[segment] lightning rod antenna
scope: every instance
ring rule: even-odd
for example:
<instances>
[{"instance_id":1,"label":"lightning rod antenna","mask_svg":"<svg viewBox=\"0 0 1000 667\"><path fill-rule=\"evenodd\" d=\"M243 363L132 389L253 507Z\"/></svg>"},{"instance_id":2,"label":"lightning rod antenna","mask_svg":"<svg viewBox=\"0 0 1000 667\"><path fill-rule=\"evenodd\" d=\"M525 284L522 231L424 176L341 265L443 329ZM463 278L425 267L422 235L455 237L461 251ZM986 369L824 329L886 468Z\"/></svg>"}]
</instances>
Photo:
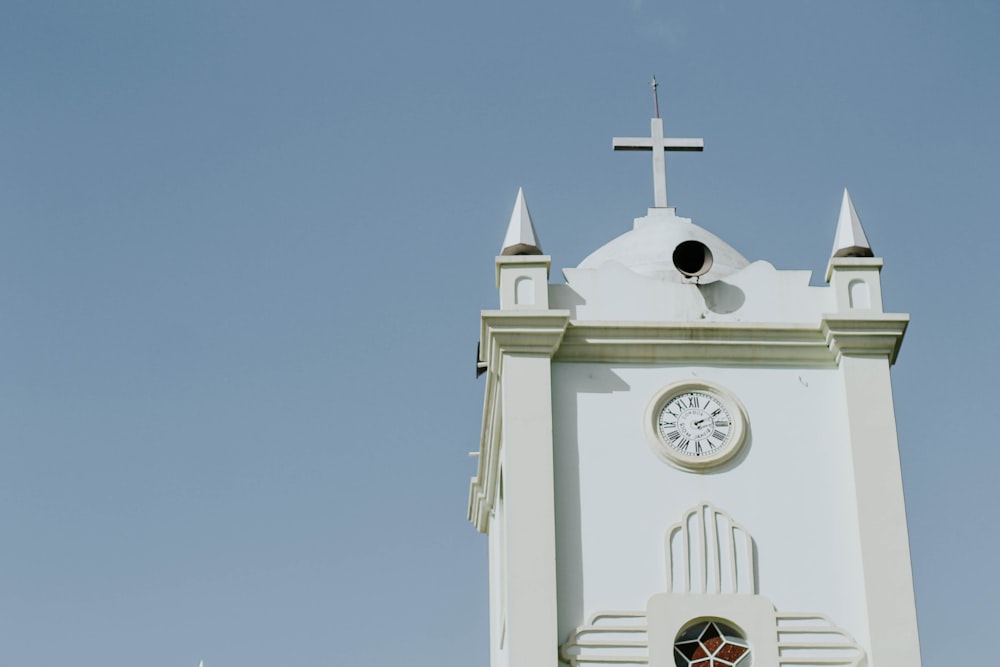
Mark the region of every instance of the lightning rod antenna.
<instances>
[{"instance_id":1,"label":"lightning rod antenna","mask_svg":"<svg viewBox=\"0 0 1000 667\"><path fill-rule=\"evenodd\" d=\"M650 83L653 91L654 102L654 106L655 118L660 118L660 114L658 104L658 96L657 89L658 85L654 74Z\"/></svg>"}]
</instances>

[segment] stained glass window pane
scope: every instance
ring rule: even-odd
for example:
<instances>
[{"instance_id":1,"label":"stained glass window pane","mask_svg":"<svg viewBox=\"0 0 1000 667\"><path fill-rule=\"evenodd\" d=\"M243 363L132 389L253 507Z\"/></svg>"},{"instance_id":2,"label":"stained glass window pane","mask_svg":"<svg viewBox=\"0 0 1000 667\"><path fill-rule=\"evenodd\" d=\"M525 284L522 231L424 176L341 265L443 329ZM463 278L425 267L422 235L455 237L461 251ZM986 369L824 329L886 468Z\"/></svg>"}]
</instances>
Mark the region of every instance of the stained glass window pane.
<instances>
[{"instance_id":1,"label":"stained glass window pane","mask_svg":"<svg viewBox=\"0 0 1000 667\"><path fill-rule=\"evenodd\" d=\"M752 661L750 648L744 636L730 625L717 621L701 621L690 625L680 632L675 640L675 649L674 654L676 667L751 667Z\"/></svg>"}]
</instances>

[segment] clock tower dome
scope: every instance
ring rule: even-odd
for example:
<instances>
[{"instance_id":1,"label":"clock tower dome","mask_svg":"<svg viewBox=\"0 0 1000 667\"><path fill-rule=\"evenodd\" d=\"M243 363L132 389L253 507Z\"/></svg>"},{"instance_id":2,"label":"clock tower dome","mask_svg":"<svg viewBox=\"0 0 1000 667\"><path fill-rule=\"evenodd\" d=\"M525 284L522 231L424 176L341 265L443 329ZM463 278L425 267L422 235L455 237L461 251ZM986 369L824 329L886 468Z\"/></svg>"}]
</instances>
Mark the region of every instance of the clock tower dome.
<instances>
[{"instance_id":1,"label":"clock tower dome","mask_svg":"<svg viewBox=\"0 0 1000 667\"><path fill-rule=\"evenodd\" d=\"M780 271L765 260L753 261L667 204L664 151L701 151L701 139L665 139L659 117L651 119L651 137L614 139L614 149L653 151L655 205L631 227L564 273L565 283L549 284L550 258L543 253L523 193L519 192L496 268L499 309L482 311L478 370L486 379L478 469L470 488L469 519L489 537L491 667L646 665L653 667L749 667L806 666L920 667L920 657L890 376L909 318L883 311L879 278L882 260L874 256L846 189L823 286L810 285L810 271Z\"/></svg>"}]
</instances>

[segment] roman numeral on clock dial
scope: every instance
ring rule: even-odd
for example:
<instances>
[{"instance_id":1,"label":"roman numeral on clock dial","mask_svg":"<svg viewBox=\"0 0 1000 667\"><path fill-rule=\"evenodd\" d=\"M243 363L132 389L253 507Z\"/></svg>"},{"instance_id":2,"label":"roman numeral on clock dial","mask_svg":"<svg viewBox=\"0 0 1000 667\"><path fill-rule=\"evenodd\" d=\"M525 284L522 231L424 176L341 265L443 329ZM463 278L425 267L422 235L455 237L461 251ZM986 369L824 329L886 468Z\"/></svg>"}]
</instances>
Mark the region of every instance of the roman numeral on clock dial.
<instances>
[{"instance_id":1,"label":"roman numeral on clock dial","mask_svg":"<svg viewBox=\"0 0 1000 667\"><path fill-rule=\"evenodd\" d=\"M660 410L657 420L658 429L662 438L675 450L687 456L697 457L712 454L726 446L732 424L728 409L712 395L695 391L681 394L667 401Z\"/></svg>"}]
</instances>

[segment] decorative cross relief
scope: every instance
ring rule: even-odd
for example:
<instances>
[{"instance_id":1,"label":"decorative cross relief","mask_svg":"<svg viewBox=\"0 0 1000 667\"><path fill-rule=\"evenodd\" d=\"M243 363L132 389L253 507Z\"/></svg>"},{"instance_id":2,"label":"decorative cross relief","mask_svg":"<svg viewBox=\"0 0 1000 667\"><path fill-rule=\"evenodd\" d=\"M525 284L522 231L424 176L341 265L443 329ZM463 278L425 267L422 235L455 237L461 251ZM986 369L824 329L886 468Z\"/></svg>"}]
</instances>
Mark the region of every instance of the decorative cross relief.
<instances>
[{"instance_id":1,"label":"decorative cross relief","mask_svg":"<svg viewBox=\"0 0 1000 667\"><path fill-rule=\"evenodd\" d=\"M652 157L654 181L654 207L668 207L667 200L665 165L665 151L702 151L704 147L703 138L665 138L663 134L663 120L658 116L651 119L651 137L613 138L613 149L617 151L652 151Z\"/></svg>"}]
</instances>

